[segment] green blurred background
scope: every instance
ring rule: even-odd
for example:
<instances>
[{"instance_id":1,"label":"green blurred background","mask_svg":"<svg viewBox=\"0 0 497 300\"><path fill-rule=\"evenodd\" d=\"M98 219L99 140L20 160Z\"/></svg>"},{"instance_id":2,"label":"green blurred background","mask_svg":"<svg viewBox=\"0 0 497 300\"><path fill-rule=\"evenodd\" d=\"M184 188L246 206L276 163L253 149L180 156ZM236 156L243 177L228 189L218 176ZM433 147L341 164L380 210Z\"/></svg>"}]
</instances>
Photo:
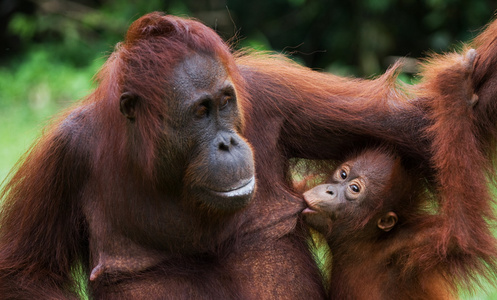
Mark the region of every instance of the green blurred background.
<instances>
[{"instance_id":1,"label":"green blurred background","mask_svg":"<svg viewBox=\"0 0 497 300\"><path fill-rule=\"evenodd\" d=\"M131 22L147 12L158 10L177 15L196 17L214 29L237 48L246 47L283 52L304 65L337 74L370 77L381 73L400 56L410 58L401 78L409 82L416 69L415 60L429 53L449 51L472 39L492 19L497 7L497 2L488 0L363 0L341 1L295 0L162 0L125 1L119 0L75 0L71 1L53 0L0 0L0 181L5 177L18 159L29 147L53 115L74 101L88 94L93 87L92 78L116 43L122 39ZM489 287L486 293L478 288L474 295L465 295L462 299L497 299L497 288Z\"/></svg>"}]
</instances>

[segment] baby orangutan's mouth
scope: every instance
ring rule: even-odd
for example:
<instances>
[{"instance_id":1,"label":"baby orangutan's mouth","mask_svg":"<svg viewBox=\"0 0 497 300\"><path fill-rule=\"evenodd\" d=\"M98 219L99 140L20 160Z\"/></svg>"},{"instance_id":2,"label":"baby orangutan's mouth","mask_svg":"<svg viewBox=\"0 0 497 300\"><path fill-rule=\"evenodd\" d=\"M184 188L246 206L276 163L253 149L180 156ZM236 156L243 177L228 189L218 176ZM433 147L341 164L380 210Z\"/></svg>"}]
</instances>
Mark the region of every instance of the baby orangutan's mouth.
<instances>
[{"instance_id":1,"label":"baby orangutan's mouth","mask_svg":"<svg viewBox=\"0 0 497 300\"><path fill-rule=\"evenodd\" d=\"M302 212L302 214L308 215L311 214L316 214L319 212L310 207L306 207Z\"/></svg>"},{"instance_id":2,"label":"baby orangutan's mouth","mask_svg":"<svg viewBox=\"0 0 497 300\"><path fill-rule=\"evenodd\" d=\"M322 207L319 202L315 201L314 197L307 197L304 193L304 199L307 206L307 207L302 210L302 215L306 217L308 219L319 219L328 220L325 223L336 219L336 216L335 211L331 210L332 211L327 211L326 208ZM322 222L324 221L319 221Z\"/></svg>"},{"instance_id":3,"label":"baby orangutan's mouth","mask_svg":"<svg viewBox=\"0 0 497 300\"><path fill-rule=\"evenodd\" d=\"M317 206L314 200L315 200L313 196L308 194L309 193L304 193L303 196L304 201L307 206L302 212L304 215L317 214L318 214L320 210Z\"/></svg>"}]
</instances>

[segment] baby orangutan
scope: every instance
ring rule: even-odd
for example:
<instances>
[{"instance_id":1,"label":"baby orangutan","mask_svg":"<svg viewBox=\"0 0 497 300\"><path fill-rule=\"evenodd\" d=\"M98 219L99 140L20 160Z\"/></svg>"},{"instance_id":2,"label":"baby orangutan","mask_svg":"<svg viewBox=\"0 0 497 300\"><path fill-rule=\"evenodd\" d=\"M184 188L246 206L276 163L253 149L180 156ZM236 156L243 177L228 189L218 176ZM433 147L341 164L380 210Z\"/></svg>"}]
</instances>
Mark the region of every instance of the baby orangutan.
<instances>
[{"instance_id":1,"label":"baby orangutan","mask_svg":"<svg viewBox=\"0 0 497 300\"><path fill-rule=\"evenodd\" d=\"M312 227L324 235L329 246L333 257L331 273L330 299L452 299L456 289L450 274L452 266L456 267L459 262L456 253L448 255L442 259L435 255L437 216L422 210L422 205L427 200L422 181L411 174L402 166L400 158L385 148L366 150L343 163L334 172L326 184L319 185L305 192L304 197L309 207L303 211L305 221Z\"/></svg>"}]
</instances>

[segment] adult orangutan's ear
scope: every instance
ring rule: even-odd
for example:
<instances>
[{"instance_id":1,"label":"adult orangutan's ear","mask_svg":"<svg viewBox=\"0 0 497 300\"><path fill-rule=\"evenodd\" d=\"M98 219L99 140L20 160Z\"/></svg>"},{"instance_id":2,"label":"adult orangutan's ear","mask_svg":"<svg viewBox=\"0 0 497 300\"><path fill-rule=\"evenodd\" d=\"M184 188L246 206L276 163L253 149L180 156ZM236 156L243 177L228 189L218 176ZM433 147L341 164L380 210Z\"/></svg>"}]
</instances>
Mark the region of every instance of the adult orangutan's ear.
<instances>
[{"instance_id":1,"label":"adult orangutan's ear","mask_svg":"<svg viewBox=\"0 0 497 300\"><path fill-rule=\"evenodd\" d=\"M378 220L377 224L378 228L386 232L390 231L395 225L396 224L398 220L398 216L393 212L388 212Z\"/></svg>"},{"instance_id":2,"label":"adult orangutan's ear","mask_svg":"<svg viewBox=\"0 0 497 300\"><path fill-rule=\"evenodd\" d=\"M136 94L129 92L125 92L121 94L120 101L120 110L123 115L130 120L134 120L136 117L136 106L138 101L138 97Z\"/></svg>"}]
</instances>

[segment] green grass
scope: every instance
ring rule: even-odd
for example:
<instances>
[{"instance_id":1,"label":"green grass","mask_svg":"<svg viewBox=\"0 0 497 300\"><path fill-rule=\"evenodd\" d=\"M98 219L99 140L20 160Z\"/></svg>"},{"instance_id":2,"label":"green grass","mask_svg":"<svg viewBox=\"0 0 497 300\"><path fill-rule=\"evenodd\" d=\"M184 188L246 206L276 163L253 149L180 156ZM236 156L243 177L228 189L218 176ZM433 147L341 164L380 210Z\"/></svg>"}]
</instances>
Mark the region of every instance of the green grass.
<instances>
[{"instance_id":1,"label":"green grass","mask_svg":"<svg viewBox=\"0 0 497 300\"><path fill-rule=\"evenodd\" d=\"M34 49L15 67L0 67L0 182L5 178L18 159L25 153L36 138L41 132L44 125L49 121L50 117L65 107L70 103L88 94L92 88L92 77L102 63L103 59L96 60L92 65L83 67L72 66L52 57L48 50ZM475 295L463 295L461 299L472 300L497 300L497 288L489 286L486 293L482 290L478 290Z\"/></svg>"}]
</instances>

